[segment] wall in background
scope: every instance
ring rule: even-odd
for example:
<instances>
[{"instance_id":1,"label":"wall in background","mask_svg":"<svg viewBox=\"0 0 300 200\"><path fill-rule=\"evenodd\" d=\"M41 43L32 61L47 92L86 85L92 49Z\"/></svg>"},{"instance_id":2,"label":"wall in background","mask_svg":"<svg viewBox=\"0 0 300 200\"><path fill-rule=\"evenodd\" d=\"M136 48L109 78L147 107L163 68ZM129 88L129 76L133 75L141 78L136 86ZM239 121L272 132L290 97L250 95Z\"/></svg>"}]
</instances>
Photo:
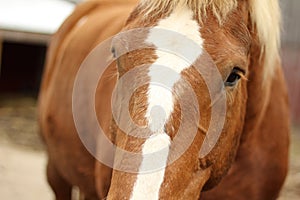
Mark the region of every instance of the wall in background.
<instances>
[{"instance_id":1,"label":"wall in background","mask_svg":"<svg viewBox=\"0 0 300 200\"><path fill-rule=\"evenodd\" d=\"M281 5L283 17L282 43L282 61L283 65L288 86L291 108L292 118L295 123L300 124L300 20L300 0L281 0Z\"/></svg>"}]
</instances>

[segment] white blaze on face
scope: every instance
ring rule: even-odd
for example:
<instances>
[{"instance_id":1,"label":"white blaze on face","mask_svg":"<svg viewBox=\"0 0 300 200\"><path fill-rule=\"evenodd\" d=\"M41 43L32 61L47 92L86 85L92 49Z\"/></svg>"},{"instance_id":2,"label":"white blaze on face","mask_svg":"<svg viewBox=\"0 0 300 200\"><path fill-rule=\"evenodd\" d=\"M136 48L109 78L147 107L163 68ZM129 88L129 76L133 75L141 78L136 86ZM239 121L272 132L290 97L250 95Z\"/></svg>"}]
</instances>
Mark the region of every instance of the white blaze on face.
<instances>
[{"instance_id":1,"label":"white blaze on face","mask_svg":"<svg viewBox=\"0 0 300 200\"><path fill-rule=\"evenodd\" d=\"M147 139L142 148L143 158L131 196L131 200L138 200L142 199L153 200L159 199L159 192L164 179L165 170L169 154L169 150L171 139L164 130L164 126L172 113L174 108L173 96L172 91L174 85L180 78L180 73L191 66L202 53L202 48L203 40L200 35L200 28L198 23L194 20L192 11L187 7L181 7L174 10L170 16L160 21L156 27L151 30L146 41L148 43L155 45L158 50L156 50L157 60L149 67L149 74L151 81L148 90L148 105L146 116L150 128L154 135ZM191 48L185 41L190 40L197 44L197 48ZM163 33L162 29L172 31L171 35ZM146 156L154 152L158 152L156 156L152 157ZM184 36L186 40L182 40ZM144 173L148 171L150 173Z\"/></svg>"},{"instance_id":2,"label":"white blaze on face","mask_svg":"<svg viewBox=\"0 0 300 200\"><path fill-rule=\"evenodd\" d=\"M167 134L163 133L161 134L157 134L152 136L144 143L143 148L143 160L139 170L141 172L138 176L134 186L134 189L131 196L131 200L138 200L145 199L154 200L159 199L159 192L161 184L164 178L164 167L168 158L170 142L170 138ZM153 173L146 173L147 169L153 165L158 166L162 166L163 169L154 171ZM159 154L153 157L145 157L157 152L160 151Z\"/></svg>"}]
</instances>

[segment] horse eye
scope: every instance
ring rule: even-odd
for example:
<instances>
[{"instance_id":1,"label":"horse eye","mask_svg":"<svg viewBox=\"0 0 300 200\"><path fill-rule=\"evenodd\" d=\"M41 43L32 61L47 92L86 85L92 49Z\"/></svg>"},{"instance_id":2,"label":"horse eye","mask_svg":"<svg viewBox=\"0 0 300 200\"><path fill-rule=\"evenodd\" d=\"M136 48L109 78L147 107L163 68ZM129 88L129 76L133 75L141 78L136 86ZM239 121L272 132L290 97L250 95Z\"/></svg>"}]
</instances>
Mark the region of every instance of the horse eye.
<instances>
[{"instance_id":1,"label":"horse eye","mask_svg":"<svg viewBox=\"0 0 300 200\"><path fill-rule=\"evenodd\" d=\"M116 52L116 50L113 46L111 49L111 53L112 53L114 58L116 58L117 57Z\"/></svg>"},{"instance_id":2,"label":"horse eye","mask_svg":"<svg viewBox=\"0 0 300 200\"><path fill-rule=\"evenodd\" d=\"M236 67L232 70L232 71L230 75L228 77L225 82L225 86L231 87L235 86L240 79L241 79L241 73L243 73L243 71Z\"/></svg>"}]
</instances>

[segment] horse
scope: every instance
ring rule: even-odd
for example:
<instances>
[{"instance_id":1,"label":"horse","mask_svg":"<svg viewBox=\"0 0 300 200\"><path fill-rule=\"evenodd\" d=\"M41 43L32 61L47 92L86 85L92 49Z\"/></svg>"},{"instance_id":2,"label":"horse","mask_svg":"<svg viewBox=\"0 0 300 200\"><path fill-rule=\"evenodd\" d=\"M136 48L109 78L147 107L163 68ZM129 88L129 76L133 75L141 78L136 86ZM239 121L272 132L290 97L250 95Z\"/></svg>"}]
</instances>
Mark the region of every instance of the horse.
<instances>
[{"instance_id":1,"label":"horse","mask_svg":"<svg viewBox=\"0 0 300 200\"><path fill-rule=\"evenodd\" d=\"M73 186L77 186L85 199L205 199L276 199L284 182L288 168L289 126L289 108L286 88L279 56L280 24L280 8L277 0L136 0L125 1L117 0L86 1L78 6L53 37L48 52L38 102L40 132L45 143L48 155L47 174L48 181L57 199L71 199ZM83 79L77 77L89 54L100 44L110 37L114 38L109 43L110 55L113 62L109 63L95 87L92 106L97 120L106 136L117 149L108 152L102 144L103 139L90 125L91 119L89 114L84 114L90 103L82 99L89 95L88 87L96 73L89 71ZM98 152L112 161L112 165L103 162L90 152ZM84 139L93 144L87 149ZM98 62L105 59L98 55ZM78 116L81 121L78 126L77 121Z\"/></svg>"}]
</instances>

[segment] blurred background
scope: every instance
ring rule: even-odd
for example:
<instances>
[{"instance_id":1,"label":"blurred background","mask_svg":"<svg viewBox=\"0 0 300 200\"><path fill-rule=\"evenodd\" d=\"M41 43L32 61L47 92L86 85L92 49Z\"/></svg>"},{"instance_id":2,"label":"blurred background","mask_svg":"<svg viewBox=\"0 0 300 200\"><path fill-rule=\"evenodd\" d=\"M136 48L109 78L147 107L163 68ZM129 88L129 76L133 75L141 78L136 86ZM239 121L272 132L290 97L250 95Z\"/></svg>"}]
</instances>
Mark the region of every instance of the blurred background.
<instances>
[{"instance_id":1,"label":"blurred background","mask_svg":"<svg viewBox=\"0 0 300 200\"><path fill-rule=\"evenodd\" d=\"M46 52L51 36L81 0L0 0L0 199L7 199L11 200L20 199L28 200L41 199L53 199L53 195L46 182L45 173L46 158L43 144L38 135L38 129L36 119L36 100L44 64ZM300 76L300 0L280 0L283 16L282 46L281 55L289 92L292 123L291 128L292 142L290 152L290 172L279 200L300 200Z\"/></svg>"}]
</instances>

